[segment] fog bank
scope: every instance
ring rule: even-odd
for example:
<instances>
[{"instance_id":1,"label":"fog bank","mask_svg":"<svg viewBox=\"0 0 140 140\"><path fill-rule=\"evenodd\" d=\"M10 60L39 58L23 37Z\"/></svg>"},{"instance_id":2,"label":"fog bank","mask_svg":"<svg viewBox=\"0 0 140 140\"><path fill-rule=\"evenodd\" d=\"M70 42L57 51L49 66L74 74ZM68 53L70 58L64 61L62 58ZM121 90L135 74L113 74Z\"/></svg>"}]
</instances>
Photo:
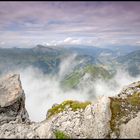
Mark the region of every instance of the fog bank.
<instances>
[{"instance_id":1,"label":"fog bank","mask_svg":"<svg viewBox=\"0 0 140 140\"><path fill-rule=\"evenodd\" d=\"M25 103L29 116L32 121L41 121L45 119L47 112L47 110L51 108L53 104L62 102L65 100L72 100L85 101L90 100L88 101L93 101L97 98L104 95L105 96L113 96L119 93L120 90L125 86L132 83L132 82L140 80L140 76L136 77L137 78L132 77L125 71L118 70L118 71L114 78L107 82L99 79L93 82L94 81L86 81L86 85L85 83L84 86L79 86L79 88L68 91L64 91L61 87L60 85L60 81L68 71L76 66L76 60L74 64L71 62L75 60L75 56L74 54L71 58L69 57L63 61L60 65L60 70L57 75L53 75L43 74L42 71L36 68L32 67L25 68L24 70L22 69L18 70L18 73L20 73L21 80L22 84L26 97ZM77 64L79 63L78 61Z\"/></svg>"}]
</instances>

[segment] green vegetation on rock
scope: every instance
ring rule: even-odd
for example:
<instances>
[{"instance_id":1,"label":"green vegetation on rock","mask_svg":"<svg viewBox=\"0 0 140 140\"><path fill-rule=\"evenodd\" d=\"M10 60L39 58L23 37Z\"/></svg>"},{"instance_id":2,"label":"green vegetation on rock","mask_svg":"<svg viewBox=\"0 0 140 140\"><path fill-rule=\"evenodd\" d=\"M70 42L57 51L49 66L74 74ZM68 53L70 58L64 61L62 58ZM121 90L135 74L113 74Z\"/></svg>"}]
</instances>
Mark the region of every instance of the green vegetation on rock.
<instances>
[{"instance_id":1,"label":"green vegetation on rock","mask_svg":"<svg viewBox=\"0 0 140 140\"><path fill-rule=\"evenodd\" d=\"M79 109L85 109L87 105L91 104L91 102L81 102L69 100L68 100L66 101L65 101L60 104L55 106L48 110L48 118L61 112L62 112L67 109L70 108L74 111L78 110Z\"/></svg>"},{"instance_id":2,"label":"green vegetation on rock","mask_svg":"<svg viewBox=\"0 0 140 140\"><path fill-rule=\"evenodd\" d=\"M55 134L56 139L70 139L70 137L68 135L61 131L57 130L54 134Z\"/></svg>"},{"instance_id":3,"label":"green vegetation on rock","mask_svg":"<svg viewBox=\"0 0 140 140\"><path fill-rule=\"evenodd\" d=\"M128 101L131 105L136 106L140 106L140 93L138 92L136 93L135 93L131 96L128 97Z\"/></svg>"},{"instance_id":4,"label":"green vegetation on rock","mask_svg":"<svg viewBox=\"0 0 140 140\"><path fill-rule=\"evenodd\" d=\"M116 133L116 135L119 135L119 130L118 126L122 124L122 123L126 123L131 119L131 115L129 114L135 114L139 111L140 107L140 92L136 92L138 93L133 93L132 95L128 95L127 98L124 99L120 98L111 98L110 96L111 101L110 106L112 114L112 118L111 119L110 124L112 131Z\"/></svg>"}]
</instances>

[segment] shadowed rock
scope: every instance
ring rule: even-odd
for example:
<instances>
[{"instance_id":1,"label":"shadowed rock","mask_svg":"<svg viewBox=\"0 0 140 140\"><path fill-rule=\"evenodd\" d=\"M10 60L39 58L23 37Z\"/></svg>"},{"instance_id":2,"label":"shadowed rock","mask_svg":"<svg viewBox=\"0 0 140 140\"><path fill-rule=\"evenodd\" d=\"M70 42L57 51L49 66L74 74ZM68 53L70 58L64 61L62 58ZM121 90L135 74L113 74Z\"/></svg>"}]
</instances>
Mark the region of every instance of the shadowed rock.
<instances>
[{"instance_id":1,"label":"shadowed rock","mask_svg":"<svg viewBox=\"0 0 140 140\"><path fill-rule=\"evenodd\" d=\"M14 75L9 75L5 77L0 80L0 138L26 138L24 139L31 138L44 138L44 131L45 133L45 138L51 138L52 136L49 129L45 131L42 130L42 126L48 126L48 123L47 125L44 123L39 123L31 122L28 114L25 107L25 95L21 85L20 76L19 74L12 74Z\"/></svg>"},{"instance_id":2,"label":"shadowed rock","mask_svg":"<svg viewBox=\"0 0 140 140\"><path fill-rule=\"evenodd\" d=\"M13 74L15 75L9 75L6 77L2 79L1 78L0 85L0 114L1 112L0 119L0 124L7 123L7 122L17 120L21 122L23 121L27 121L29 116L25 108L25 95L23 90L22 89L21 83L20 80L20 76L17 74Z\"/></svg>"}]
</instances>

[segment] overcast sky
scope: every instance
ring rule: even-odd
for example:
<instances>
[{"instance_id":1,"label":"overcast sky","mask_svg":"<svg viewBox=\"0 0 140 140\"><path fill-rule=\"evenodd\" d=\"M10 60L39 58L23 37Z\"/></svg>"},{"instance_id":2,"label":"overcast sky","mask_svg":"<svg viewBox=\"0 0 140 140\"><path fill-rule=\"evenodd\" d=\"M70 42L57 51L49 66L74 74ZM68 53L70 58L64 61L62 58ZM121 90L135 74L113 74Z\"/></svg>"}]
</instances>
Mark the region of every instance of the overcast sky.
<instances>
[{"instance_id":1,"label":"overcast sky","mask_svg":"<svg viewBox=\"0 0 140 140\"><path fill-rule=\"evenodd\" d=\"M96 46L117 45L140 45L140 2L106 2L45 2L41 2L0 2L0 46L23 46L39 44L40 43L57 45L62 44L88 44Z\"/></svg>"}]
</instances>

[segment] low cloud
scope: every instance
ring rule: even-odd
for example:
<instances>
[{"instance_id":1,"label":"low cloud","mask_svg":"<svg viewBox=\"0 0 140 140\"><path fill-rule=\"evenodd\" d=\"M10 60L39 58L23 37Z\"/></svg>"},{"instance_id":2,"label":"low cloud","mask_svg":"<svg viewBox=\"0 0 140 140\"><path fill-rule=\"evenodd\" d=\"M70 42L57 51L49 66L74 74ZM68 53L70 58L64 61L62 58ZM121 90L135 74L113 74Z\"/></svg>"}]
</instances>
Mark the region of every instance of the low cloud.
<instances>
[{"instance_id":1,"label":"low cloud","mask_svg":"<svg viewBox=\"0 0 140 140\"><path fill-rule=\"evenodd\" d=\"M103 80L99 79L95 81L94 82L90 80L86 80L83 84L79 85L77 89L66 91L63 90L60 85L60 82L64 76L78 64L75 59L76 55L72 55L71 57L64 58L60 66L60 71L55 75L43 74L41 70L33 67L30 67L16 71L16 72L20 73L21 77L22 86L24 90L26 97L25 103L29 116L32 121L41 121L45 119L46 118L47 110L51 108L53 104L58 103L58 104L64 101L64 100L68 100L89 101L93 101L93 102L99 97L104 95L105 96L113 96L119 93L122 88L127 85L132 83L132 82L140 80L140 75L135 78L130 76L126 71L118 70L117 74L112 79L107 82ZM90 74L86 76L90 79ZM75 61L75 64L71 63ZM66 64L67 61L69 65Z\"/></svg>"},{"instance_id":2,"label":"low cloud","mask_svg":"<svg viewBox=\"0 0 140 140\"><path fill-rule=\"evenodd\" d=\"M82 43L81 39L74 39L70 37L67 38L63 41L65 45L66 44L82 44Z\"/></svg>"}]
</instances>

